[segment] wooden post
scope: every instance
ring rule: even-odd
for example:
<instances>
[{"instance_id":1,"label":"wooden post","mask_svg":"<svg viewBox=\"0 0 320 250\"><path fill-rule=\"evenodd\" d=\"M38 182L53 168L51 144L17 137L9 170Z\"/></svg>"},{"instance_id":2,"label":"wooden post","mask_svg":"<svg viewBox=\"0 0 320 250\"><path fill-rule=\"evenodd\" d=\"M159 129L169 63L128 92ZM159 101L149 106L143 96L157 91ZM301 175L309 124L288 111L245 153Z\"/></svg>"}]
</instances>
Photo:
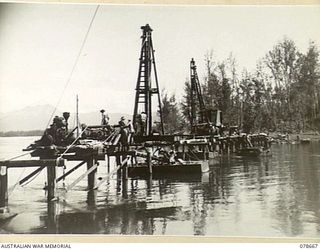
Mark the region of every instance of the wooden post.
<instances>
[{"instance_id":1,"label":"wooden post","mask_svg":"<svg viewBox=\"0 0 320 250\"><path fill-rule=\"evenodd\" d=\"M0 210L6 208L8 200L8 179L7 170L8 170L6 166L1 166L0 169Z\"/></svg>"},{"instance_id":2,"label":"wooden post","mask_svg":"<svg viewBox=\"0 0 320 250\"><path fill-rule=\"evenodd\" d=\"M127 160L124 164L123 162L122 171L122 179L125 180L126 180L128 176L127 172L128 174L127 165L128 165L127 162L128 162ZM125 155L127 154L123 155L122 162L125 160L126 160L127 155Z\"/></svg>"},{"instance_id":3,"label":"wooden post","mask_svg":"<svg viewBox=\"0 0 320 250\"><path fill-rule=\"evenodd\" d=\"M121 182L122 184L121 179L118 175L117 177L116 184L116 188L117 194L121 192Z\"/></svg>"},{"instance_id":4,"label":"wooden post","mask_svg":"<svg viewBox=\"0 0 320 250\"><path fill-rule=\"evenodd\" d=\"M239 139L239 149L242 149L243 147L243 141L242 137L240 138Z\"/></svg>"},{"instance_id":5,"label":"wooden post","mask_svg":"<svg viewBox=\"0 0 320 250\"><path fill-rule=\"evenodd\" d=\"M183 143L182 146L182 159L185 160L186 160L185 146L185 143Z\"/></svg>"},{"instance_id":6,"label":"wooden post","mask_svg":"<svg viewBox=\"0 0 320 250\"><path fill-rule=\"evenodd\" d=\"M56 208L57 210L57 206L56 202L55 202L48 200L47 205L47 213L48 217L47 222L47 233L57 233L58 225L58 218ZM52 166L51 168L53 168Z\"/></svg>"},{"instance_id":7,"label":"wooden post","mask_svg":"<svg viewBox=\"0 0 320 250\"><path fill-rule=\"evenodd\" d=\"M211 138L211 144L210 142L211 146L211 151L214 152L216 151L216 143L214 139L215 138Z\"/></svg>"},{"instance_id":8,"label":"wooden post","mask_svg":"<svg viewBox=\"0 0 320 250\"><path fill-rule=\"evenodd\" d=\"M107 173L111 172L110 171L110 157L108 154L106 158L107 164Z\"/></svg>"},{"instance_id":9,"label":"wooden post","mask_svg":"<svg viewBox=\"0 0 320 250\"><path fill-rule=\"evenodd\" d=\"M94 208L96 207L96 190L89 190L87 194L87 203L89 207Z\"/></svg>"},{"instance_id":10,"label":"wooden post","mask_svg":"<svg viewBox=\"0 0 320 250\"><path fill-rule=\"evenodd\" d=\"M55 196L56 182L56 167L54 166L49 166L51 167L47 167L47 192L48 190L47 197L48 201L52 200Z\"/></svg>"},{"instance_id":11,"label":"wooden post","mask_svg":"<svg viewBox=\"0 0 320 250\"><path fill-rule=\"evenodd\" d=\"M92 171L92 172L88 174L88 190L90 190L94 188L96 184L96 174L97 170L96 169ZM89 170L93 165L97 163L97 160L93 157L91 156L87 158L87 169Z\"/></svg>"},{"instance_id":12,"label":"wooden post","mask_svg":"<svg viewBox=\"0 0 320 250\"><path fill-rule=\"evenodd\" d=\"M151 174L147 180L146 179L147 189L147 195L150 196L151 196L152 190L152 176Z\"/></svg>"},{"instance_id":13,"label":"wooden post","mask_svg":"<svg viewBox=\"0 0 320 250\"><path fill-rule=\"evenodd\" d=\"M146 158L147 165L149 169L149 174L152 175L152 165L151 158L151 154L149 150L147 150L147 160Z\"/></svg>"},{"instance_id":14,"label":"wooden post","mask_svg":"<svg viewBox=\"0 0 320 250\"><path fill-rule=\"evenodd\" d=\"M121 160L120 155L116 155L116 166L122 165L121 164ZM117 177L118 179L121 178L121 169L120 167L117 171Z\"/></svg>"},{"instance_id":15,"label":"wooden post","mask_svg":"<svg viewBox=\"0 0 320 250\"><path fill-rule=\"evenodd\" d=\"M122 195L124 199L127 199L128 197L128 191L127 193L128 186L128 182L127 178L124 178L124 174L123 173L122 184ZM124 168L123 171L124 172L126 172Z\"/></svg>"}]
</instances>

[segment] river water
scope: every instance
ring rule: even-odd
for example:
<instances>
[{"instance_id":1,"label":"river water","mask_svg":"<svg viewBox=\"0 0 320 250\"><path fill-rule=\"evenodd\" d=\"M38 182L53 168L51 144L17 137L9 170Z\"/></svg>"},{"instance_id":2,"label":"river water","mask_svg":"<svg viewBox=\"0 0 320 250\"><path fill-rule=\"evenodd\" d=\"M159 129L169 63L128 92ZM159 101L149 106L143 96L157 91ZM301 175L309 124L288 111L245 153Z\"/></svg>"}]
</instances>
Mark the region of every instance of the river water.
<instances>
[{"instance_id":1,"label":"river water","mask_svg":"<svg viewBox=\"0 0 320 250\"><path fill-rule=\"evenodd\" d=\"M86 178L65 195L59 191L59 201L48 204L43 189L46 178L45 170L24 187L17 186L9 195L9 211L18 215L5 223L0 224L0 233L39 233L80 234L169 235L243 236L260 237L320 237L320 143L313 142L309 144L294 145L282 144L272 146L272 156L252 159L223 155L220 165L210 166L210 173L194 176L182 176L163 179L130 179L124 182L114 177L107 183L94 192L86 192ZM0 158L6 158L20 154L22 149L38 138L28 137L13 137L11 138L0 138ZM9 186L13 185L34 169L9 169ZM59 187L67 186L85 171L85 166L77 170L63 183ZM103 177L107 174L105 162L100 162L97 177ZM68 163L68 169L77 163ZM57 175L61 175L64 171L60 168Z\"/></svg>"}]
</instances>

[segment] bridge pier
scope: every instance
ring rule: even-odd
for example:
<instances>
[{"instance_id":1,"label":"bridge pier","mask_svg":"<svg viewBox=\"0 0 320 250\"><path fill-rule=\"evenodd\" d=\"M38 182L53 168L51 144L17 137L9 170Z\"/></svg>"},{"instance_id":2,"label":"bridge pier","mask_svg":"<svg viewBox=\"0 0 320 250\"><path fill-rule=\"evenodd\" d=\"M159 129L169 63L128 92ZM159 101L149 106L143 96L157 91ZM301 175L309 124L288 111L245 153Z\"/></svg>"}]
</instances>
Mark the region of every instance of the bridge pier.
<instances>
[{"instance_id":1,"label":"bridge pier","mask_svg":"<svg viewBox=\"0 0 320 250\"><path fill-rule=\"evenodd\" d=\"M96 177L97 169L94 170L90 173L89 173L87 178L88 182L88 190L91 190L95 187L96 183ZM95 165L93 164L97 164L97 160L92 156L91 156L87 158L87 168L88 170L92 168Z\"/></svg>"},{"instance_id":2,"label":"bridge pier","mask_svg":"<svg viewBox=\"0 0 320 250\"><path fill-rule=\"evenodd\" d=\"M8 168L5 166L1 166L0 169L0 214L5 212L7 207L8 199Z\"/></svg>"},{"instance_id":3,"label":"bridge pier","mask_svg":"<svg viewBox=\"0 0 320 250\"><path fill-rule=\"evenodd\" d=\"M55 198L56 186L56 167L54 166L49 166L51 167L47 167L47 197L48 201L50 201Z\"/></svg>"},{"instance_id":4,"label":"bridge pier","mask_svg":"<svg viewBox=\"0 0 320 250\"><path fill-rule=\"evenodd\" d=\"M119 155L114 156L116 157L116 166L122 165L121 164L121 156ZM117 171L117 179L120 179L121 177L121 169L120 167Z\"/></svg>"}]
</instances>

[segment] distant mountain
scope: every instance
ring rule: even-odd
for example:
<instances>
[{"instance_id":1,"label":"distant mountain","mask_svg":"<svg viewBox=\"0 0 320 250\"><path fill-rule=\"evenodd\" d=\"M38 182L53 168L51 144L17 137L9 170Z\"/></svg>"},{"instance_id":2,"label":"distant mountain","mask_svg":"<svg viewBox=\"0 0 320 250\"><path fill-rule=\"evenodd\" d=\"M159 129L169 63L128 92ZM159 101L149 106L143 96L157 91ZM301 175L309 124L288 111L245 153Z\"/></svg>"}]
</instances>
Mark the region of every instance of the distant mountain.
<instances>
[{"instance_id":1,"label":"distant mountain","mask_svg":"<svg viewBox=\"0 0 320 250\"><path fill-rule=\"evenodd\" d=\"M54 107L50 105L39 105L37 106L28 106L20 110L14 112L4 113L0 113L0 131L4 132L11 131L19 131L40 130L44 130L47 126L48 123L51 124L52 120L49 123L49 119L54 109ZM101 121L101 115L98 109L97 112L79 113L79 117L80 123L84 123L88 125L99 125ZM108 113L110 120L110 124L116 124L120 119L123 115L126 119L131 119L131 115L127 114L119 113ZM71 113L68 123L69 123L69 128L75 127L75 113ZM62 111L58 110L54 113L57 115L62 116Z\"/></svg>"}]
</instances>

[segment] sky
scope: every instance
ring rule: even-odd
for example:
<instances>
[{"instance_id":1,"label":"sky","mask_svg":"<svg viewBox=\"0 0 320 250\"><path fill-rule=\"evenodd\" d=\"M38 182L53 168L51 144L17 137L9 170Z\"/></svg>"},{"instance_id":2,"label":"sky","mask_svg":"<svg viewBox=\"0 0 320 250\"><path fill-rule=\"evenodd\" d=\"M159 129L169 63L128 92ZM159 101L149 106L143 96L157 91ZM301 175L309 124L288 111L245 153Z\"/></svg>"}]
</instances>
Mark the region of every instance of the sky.
<instances>
[{"instance_id":1,"label":"sky","mask_svg":"<svg viewBox=\"0 0 320 250\"><path fill-rule=\"evenodd\" d=\"M80 99L79 106L81 112L97 111L103 108L114 113L118 112L132 114L141 43L141 26L147 23L154 29L152 35L160 88L164 88L169 92L181 97L184 83L189 76L189 59L194 58L198 67L198 74L202 82L205 70L204 56L209 51L213 51L214 60L220 61L226 59L231 51L235 57L239 69L246 68L250 70L254 69L257 60L261 58L279 41L285 36L294 40L299 50L305 52L311 39L320 45L320 6L188 6L100 5L71 79L65 90L65 86L97 5L81 4L36 4L0 3L0 113L5 113L31 106L49 104L55 106L62 95L61 101L58 106L59 110L75 111L77 93Z\"/></svg>"}]
</instances>

